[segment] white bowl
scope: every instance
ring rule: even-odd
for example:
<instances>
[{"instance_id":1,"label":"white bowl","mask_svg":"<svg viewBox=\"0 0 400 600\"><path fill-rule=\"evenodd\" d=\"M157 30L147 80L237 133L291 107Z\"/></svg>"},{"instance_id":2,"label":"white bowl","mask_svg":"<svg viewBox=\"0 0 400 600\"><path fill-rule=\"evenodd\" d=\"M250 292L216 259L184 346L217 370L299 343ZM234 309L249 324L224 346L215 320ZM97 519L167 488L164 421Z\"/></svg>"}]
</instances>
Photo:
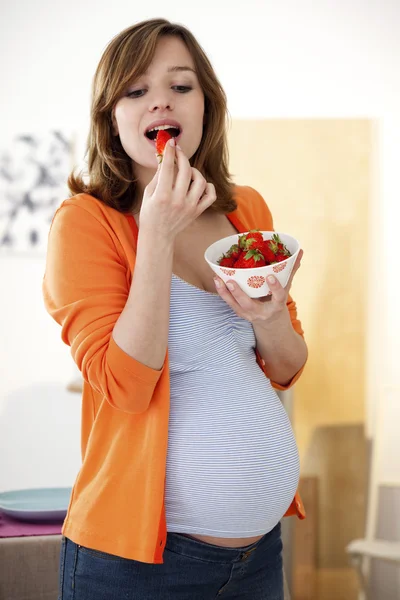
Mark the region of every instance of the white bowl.
<instances>
[{"instance_id":1,"label":"white bowl","mask_svg":"<svg viewBox=\"0 0 400 600\"><path fill-rule=\"evenodd\" d=\"M245 293L252 298L256 298L267 296L270 292L267 279L268 275L274 275L283 287L285 287L292 271L298 254L300 250L300 246L299 241L287 234L274 231L261 231L264 240L271 239L274 234L278 234L282 242L288 249L292 255L284 261L270 265L252 268L237 268L239 269L218 266L217 262L223 254L227 252L232 245L238 243L239 235L246 235L247 232L230 236L217 241L208 247L204 255L205 259L212 269L225 283L230 280L234 280Z\"/></svg>"}]
</instances>

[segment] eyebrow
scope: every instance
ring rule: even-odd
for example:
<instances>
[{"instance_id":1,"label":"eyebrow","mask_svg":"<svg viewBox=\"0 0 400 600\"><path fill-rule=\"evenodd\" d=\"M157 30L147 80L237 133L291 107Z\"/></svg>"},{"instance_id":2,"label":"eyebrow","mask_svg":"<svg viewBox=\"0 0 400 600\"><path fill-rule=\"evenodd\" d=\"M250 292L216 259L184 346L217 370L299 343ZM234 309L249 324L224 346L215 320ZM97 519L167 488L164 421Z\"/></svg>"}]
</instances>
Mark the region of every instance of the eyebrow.
<instances>
[{"instance_id":1,"label":"eyebrow","mask_svg":"<svg viewBox=\"0 0 400 600\"><path fill-rule=\"evenodd\" d=\"M196 70L189 66L170 66L172 67L168 67L167 72L187 72L185 71L193 72L197 77L197 73ZM147 71L143 73L142 72L142 76L148 76L148 71Z\"/></svg>"},{"instance_id":2,"label":"eyebrow","mask_svg":"<svg viewBox=\"0 0 400 600\"><path fill-rule=\"evenodd\" d=\"M191 67L187 66L172 66L167 69L168 72L175 72L190 71L196 74L196 70Z\"/></svg>"}]
</instances>

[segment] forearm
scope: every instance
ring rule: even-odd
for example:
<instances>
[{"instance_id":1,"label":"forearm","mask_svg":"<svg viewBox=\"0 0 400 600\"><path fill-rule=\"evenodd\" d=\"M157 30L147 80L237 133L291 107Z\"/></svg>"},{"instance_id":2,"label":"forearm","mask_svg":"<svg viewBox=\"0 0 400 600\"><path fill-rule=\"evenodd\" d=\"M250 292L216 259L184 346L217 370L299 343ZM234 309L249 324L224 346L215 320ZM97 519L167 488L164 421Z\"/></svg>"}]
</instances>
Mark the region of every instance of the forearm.
<instances>
[{"instance_id":1,"label":"forearm","mask_svg":"<svg viewBox=\"0 0 400 600\"><path fill-rule=\"evenodd\" d=\"M286 307L273 322L261 325L253 322L253 327L256 338L257 348L261 356L265 362L265 370L271 380L283 386L287 384L306 362L308 354L307 347L302 337L293 328L290 318L289 312Z\"/></svg>"},{"instance_id":2,"label":"forearm","mask_svg":"<svg viewBox=\"0 0 400 600\"><path fill-rule=\"evenodd\" d=\"M160 370L164 364L168 341L170 302L170 293L173 258L173 242L158 239L156 247L151 235L147 235L144 231L139 230L136 262L129 295L125 306L114 327L113 334L114 340L121 349L134 359L154 369Z\"/></svg>"}]
</instances>

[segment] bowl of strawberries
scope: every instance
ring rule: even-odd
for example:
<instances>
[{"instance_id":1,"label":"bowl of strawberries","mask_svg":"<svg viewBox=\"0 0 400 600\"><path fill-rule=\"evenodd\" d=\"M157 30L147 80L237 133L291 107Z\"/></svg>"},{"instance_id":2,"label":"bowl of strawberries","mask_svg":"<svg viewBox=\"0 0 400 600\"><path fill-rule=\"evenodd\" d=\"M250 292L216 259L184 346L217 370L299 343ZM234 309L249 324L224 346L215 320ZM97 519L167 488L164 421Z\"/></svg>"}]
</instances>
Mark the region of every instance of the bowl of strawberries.
<instances>
[{"instance_id":1,"label":"bowl of strawberries","mask_svg":"<svg viewBox=\"0 0 400 600\"><path fill-rule=\"evenodd\" d=\"M204 258L215 273L226 282L233 279L249 297L256 298L266 296L271 293L268 283L268 276L273 275L284 288L288 281L301 246L298 241L288 234L269 231L249 230L251 231L231 236L219 240L207 248Z\"/></svg>"}]
</instances>

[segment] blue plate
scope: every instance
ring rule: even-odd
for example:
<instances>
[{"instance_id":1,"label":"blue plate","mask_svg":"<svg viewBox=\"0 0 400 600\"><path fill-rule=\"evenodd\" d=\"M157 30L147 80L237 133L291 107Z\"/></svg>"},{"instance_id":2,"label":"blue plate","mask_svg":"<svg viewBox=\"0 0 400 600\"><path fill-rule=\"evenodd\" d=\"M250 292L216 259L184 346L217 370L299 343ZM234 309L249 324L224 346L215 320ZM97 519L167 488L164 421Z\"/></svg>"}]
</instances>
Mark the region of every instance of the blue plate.
<instances>
[{"instance_id":1,"label":"blue plate","mask_svg":"<svg viewBox=\"0 0 400 600\"><path fill-rule=\"evenodd\" d=\"M32 522L64 521L67 511L72 488L37 488L35 489L29 489L17 490L0 493L0 509L5 514L17 519Z\"/></svg>"}]
</instances>

